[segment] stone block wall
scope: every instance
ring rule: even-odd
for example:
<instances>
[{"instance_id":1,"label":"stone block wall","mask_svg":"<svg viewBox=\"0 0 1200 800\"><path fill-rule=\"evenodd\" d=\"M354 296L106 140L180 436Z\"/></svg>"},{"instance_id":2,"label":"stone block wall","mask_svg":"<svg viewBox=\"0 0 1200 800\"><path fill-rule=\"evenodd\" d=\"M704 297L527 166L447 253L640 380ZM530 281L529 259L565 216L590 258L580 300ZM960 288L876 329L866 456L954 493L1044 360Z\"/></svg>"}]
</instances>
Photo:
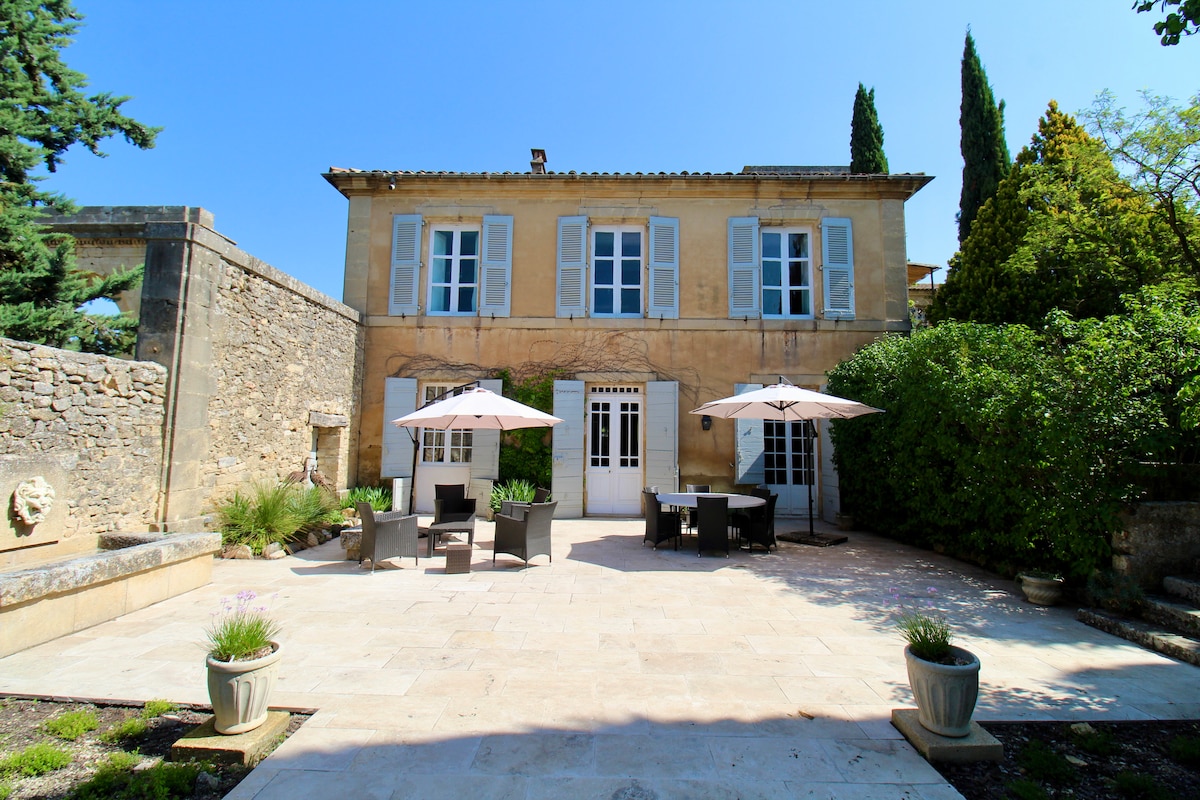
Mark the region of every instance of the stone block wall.
<instances>
[{"instance_id":1,"label":"stone block wall","mask_svg":"<svg viewBox=\"0 0 1200 800\"><path fill-rule=\"evenodd\" d=\"M1133 578L1146 591L1161 592L1164 577L1194 574L1200 567L1200 502L1175 502L1142 502L1121 514L1122 528L1113 535L1113 568L1117 572Z\"/></svg>"},{"instance_id":2,"label":"stone block wall","mask_svg":"<svg viewBox=\"0 0 1200 800\"><path fill-rule=\"evenodd\" d=\"M165 369L157 364L79 353L0 338L0 471L4 478L2 503L11 507L13 484L43 473L55 491L55 504L47 521L28 530L8 512L0 526L0 552L74 538L82 540L109 531L146 531L156 518L163 453L162 435L167 378Z\"/></svg>"}]
</instances>

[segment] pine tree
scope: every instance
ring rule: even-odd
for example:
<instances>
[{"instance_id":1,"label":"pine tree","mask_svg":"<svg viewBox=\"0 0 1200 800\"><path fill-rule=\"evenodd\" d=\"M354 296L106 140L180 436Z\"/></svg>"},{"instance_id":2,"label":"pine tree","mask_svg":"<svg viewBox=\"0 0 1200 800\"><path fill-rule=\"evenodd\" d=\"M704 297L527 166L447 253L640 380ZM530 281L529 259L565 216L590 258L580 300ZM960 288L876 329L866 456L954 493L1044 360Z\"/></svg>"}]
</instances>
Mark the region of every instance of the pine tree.
<instances>
[{"instance_id":1,"label":"pine tree","mask_svg":"<svg viewBox=\"0 0 1200 800\"><path fill-rule=\"evenodd\" d=\"M874 88L868 92L860 81L854 103L850 140L851 160L850 169L852 173L879 174L887 174L889 170L887 160L883 148L883 133L874 104Z\"/></svg>"},{"instance_id":2,"label":"pine tree","mask_svg":"<svg viewBox=\"0 0 1200 800\"><path fill-rule=\"evenodd\" d=\"M975 47L973 38L968 30L961 67L962 97L960 112L961 150L963 158L962 188L958 218L960 244L965 241L980 207L995 192L998 185L1008 172L1010 161L1004 134L1003 100L997 105Z\"/></svg>"},{"instance_id":3,"label":"pine tree","mask_svg":"<svg viewBox=\"0 0 1200 800\"><path fill-rule=\"evenodd\" d=\"M70 42L82 18L68 0L5 0L0 6L0 115L4 121L0 125L0 335L41 343L103 353L128 352L136 334L136 321L127 315L93 315L80 310L84 304L99 298L112 299L141 282L141 267L100 279L85 275L74 268L73 239L51 234L41 222L47 212L69 213L75 209L66 197L37 189L39 166L54 173L71 145L81 144L94 154L103 156L98 143L118 133L139 148L152 148L157 131L119 113L126 99L106 93L86 96L82 91L87 85L85 76L68 68L58 55Z\"/></svg>"}]
</instances>

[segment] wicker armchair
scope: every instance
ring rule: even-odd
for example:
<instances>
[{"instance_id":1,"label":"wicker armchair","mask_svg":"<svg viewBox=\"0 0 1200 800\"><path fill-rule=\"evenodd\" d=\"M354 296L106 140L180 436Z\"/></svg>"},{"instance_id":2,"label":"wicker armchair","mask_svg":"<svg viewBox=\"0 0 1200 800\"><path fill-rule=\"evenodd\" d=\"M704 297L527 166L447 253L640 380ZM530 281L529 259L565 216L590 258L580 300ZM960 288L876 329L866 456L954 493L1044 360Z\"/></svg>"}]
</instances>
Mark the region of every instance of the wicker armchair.
<instances>
[{"instance_id":1,"label":"wicker armchair","mask_svg":"<svg viewBox=\"0 0 1200 800\"><path fill-rule=\"evenodd\" d=\"M390 558L410 556L414 558L414 563L418 563L418 531L416 515L406 515L402 512L376 513L368 503L358 503L356 507L362 522L362 535L360 549L360 565L365 557L370 559L372 574L379 561Z\"/></svg>"},{"instance_id":2,"label":"wicker armchair","mask_svg":"<svg viewBox=\"0 0 1200 800\"><path fill-rule=\"evenodd\" d=\"M495 540L493 550L493 564L497 554L502 553L513 555L524 560L526 567L531 558L540 554L547 555L552 562L551 545L551 523L558 501L530 504L526 507L522 518L500 515L495 518Z\"/></svg>"},{"instance_id":3,"label":"wicker armchair","mask_svg":"<svg viewBox=\"0 0 1200 800\"><path fill-rule=\"evenodd\" d=\"M705 550L724 550L727 558L729 554L728 509L728 497L706 497L697 497L696 521L698 556L702 555Z\"/></svg>"},{"instance_id":4,"label":"wicker armchair","mask_svg":"<svg viewBox=\"0 0 1200 800\"><path fill-rule=\"evenodd\" d=\"M645 506L645 516L646 524L643 545L648 541L656 548L662 541L675 540L675 549L678 550L681 536L681 520L678 513L663 510L655 492L645 489L643 493Z\"/></svg>"},{"instance_id":5,"label":"wicker armchair","mask_svg":"<svg viewBox=\"0 0 1200 800\"><path fill-rule=\"evenodd\" d=\"M511 516L521 518L528 507L531 503L524 501L516 501L506 500L501 502L501 507L500 514L507 516ZM550 489L537 488L534 494L533 503L543 503L548 501L551 495Z\"/></svg>"},{"instance_id":6,"label":"wicker armchair","mask_svg":"<svg viewBox=\"0 0 1200 800\"><path fill-rule=\"evenodd\" d=\"M770 494L765 506L748 509L749 513L736 515L734 522L738 535L739 543L743 540L747 541L749 550L753 550L755 544L762 545L769 552L772 545L778 550L775 533L774 518L776 504L779 494Z\"/></svg>"}]
</instances>

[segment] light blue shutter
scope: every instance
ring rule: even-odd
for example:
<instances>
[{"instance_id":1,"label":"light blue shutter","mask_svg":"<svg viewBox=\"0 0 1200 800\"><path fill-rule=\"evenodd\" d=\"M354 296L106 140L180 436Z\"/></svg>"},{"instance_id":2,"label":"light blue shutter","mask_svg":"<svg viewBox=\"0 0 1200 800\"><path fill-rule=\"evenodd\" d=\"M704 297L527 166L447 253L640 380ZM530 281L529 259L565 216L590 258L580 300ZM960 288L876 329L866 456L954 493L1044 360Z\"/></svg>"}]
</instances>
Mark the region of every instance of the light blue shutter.
<instances>
[{"instance_id":1,"label":"light blue shutter","mask_svg":"<svg viewBox=\"0 0 1200 800\"><path fill-rule=\"evenodd\" d=\"M513 216L485 215L483 219L479 315L505 317L510 316L512 257Z\"/></svg>"},{"instance_id":2,"label":"light blue shutter","mask_svg":"<svg viewBox=\"0 0 1200 800\"><path fill-rule=\"evenodd\" d=\"M494 481L498 479L498 465L501 430L477 429L472 432L472 448L470 470L472 480L487 480ZM497 394L502 394L502 381L498 379L479 380L479 386ZM484 504L479 503L481 512Z\"/></svg>"},{"instance_id":3,"label":"light blue shutter","mask_svg":"<svg viewBox=\"0 0 1200 800\"><path fill-rule=\"evenodd\" d=\"M646 417L645 425L646 449L645 485L657 485L663 493L676 491L678 484L678 383L673 381L647 382Z\"/></svg>"},{"instance_id":4,"label":"light blue shutter","mask_svg":"<svg viewBox=\"0 0 1200 800\"><path fill-rule=\"evenodd\" d=\"M757 485L764 482L764 436L762 420L750 419L736 419L735 433L736 483ZM763 384L735 384L735 395L763 388Z\"/></svg>"},{"instance_id":5,"label":"light blue shutter","mask_svg":"<svg viewBox=\"0 0 1200 800\"><path fill-rule=\"evenodd\" d=\"M679 219L673 218L653 217L649 218L649 294L648 318L678 319L679 315Z\"/></svg>"},{"instance_id":6,"label":"light blue shutter","mask_svg":"<svg viewBox=\"0 0 1200 800\"><path fill-rule=\"evenodd\" d=\"M558 221L557 260L557 282L556 317L586 316L587 216L575 216L573 217L560 217Z\"/></svg>"},{"instance_id":7,"label":"light blue shutter","mask_svg":"<svg viewBox=\"0 0 1200 800\"><path fill-rule=\"evenodd\" d=\"M729 306L731 318L758 318L760 314L760 287L761 275L759 255L759 221L757 217L728 219L728 254Z\"/></svg>"},{"instance_id":8,"label":"light blue shutter","mask_svg":"<svg viewBox=\"0 0 1200 800\"><path fill-rule=\"evenodd\" d=\"M418 291L418 284L420 260L422 217L418 215L396 215L393 219L393 230L389 306L389 315L415 315L419 314Z\"/></svg>"},{"instance_id":9,"label":"light blue shutter","mask_svg":"<svg viewBox=\"0 0 1200 800\"><path fill-rule=\"evenodd\" d=\"M414 442L409 429L393 425L392 421L415 411L417 403L417 380L412 378L390 378L385 378L381 463L380 476L385 478L398 477L412 477L414 446Z\"/></svg>"},{"instance_id":10,"label":"light blue shutter","mask_svg":"<svg viewBox=\"0 0 1200 800\"><path fill-rule=\"evenodd\" d=\"M850 218L827 218L822 221L822 234L823 276L826 318L851 319L855 318L854 293L852 223Z\"/></svg>"},{"instance_id":11,"label":"light blue shutter","mask_svg":"<svg viewBox=\"0 0 1200 800\"><path fill-rule=\"evenodd\" d=\"M554 381L554 406L553 415L564 421L553 427L552 442L552 496L558 503L555 514L556 518L575 518L583 516L585 450L584 444L585 410L584 381Z\"/></svg>"}]
</instances>

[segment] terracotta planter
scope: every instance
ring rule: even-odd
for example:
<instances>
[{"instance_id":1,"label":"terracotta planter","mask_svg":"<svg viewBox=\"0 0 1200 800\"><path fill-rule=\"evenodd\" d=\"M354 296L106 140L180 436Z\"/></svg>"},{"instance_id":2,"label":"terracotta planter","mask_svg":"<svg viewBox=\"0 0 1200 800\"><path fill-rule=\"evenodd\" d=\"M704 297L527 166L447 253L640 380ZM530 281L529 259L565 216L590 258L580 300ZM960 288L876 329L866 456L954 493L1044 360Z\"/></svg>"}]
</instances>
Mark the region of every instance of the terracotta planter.
<instances>
[{"instance_id":1,"label":"terracotta planter","mask_svg":"<svg viewBox=\"0 0 1200 800\"><path fill-rule=\"evenodd\" d=\"M272 642L272 652L260 658L246 661L223 662L206 657L208 690L214 713L214 722L217 732L223 734L240 734L254 729L265 723L268 712L268 700L277 676L280 651L278 643Z\"/></svg>"},{"instance_id":2,"label":"terracotta planter","mask_svg":"<svg viewBox=\"0 0 1200 800\"><path fill-rule=\"evenodd\" d=\"M942 736L959 738L969 735L972 714L978 697L980 662L975 655L959 647L951 647L951 653L967 663L960 665L946 665L923 660L912 654L910 646L906 646L905 651L909 680L918 709L918 722L928 730Z\"/></svg>"},{"instance_id":3,"label":"terracotta planter","mask_svg":"<svg viewBox=\"0 0 1200 800\"><path fill-rule=\"evenodd\" d=\"M1033 576L1022 574L1017 576L1017 581L1027 600L1038 605L1049 606L1055 605L1061 600L1063 581L1059 578L1050 578Z\"/></svg>"}]
</instances>

